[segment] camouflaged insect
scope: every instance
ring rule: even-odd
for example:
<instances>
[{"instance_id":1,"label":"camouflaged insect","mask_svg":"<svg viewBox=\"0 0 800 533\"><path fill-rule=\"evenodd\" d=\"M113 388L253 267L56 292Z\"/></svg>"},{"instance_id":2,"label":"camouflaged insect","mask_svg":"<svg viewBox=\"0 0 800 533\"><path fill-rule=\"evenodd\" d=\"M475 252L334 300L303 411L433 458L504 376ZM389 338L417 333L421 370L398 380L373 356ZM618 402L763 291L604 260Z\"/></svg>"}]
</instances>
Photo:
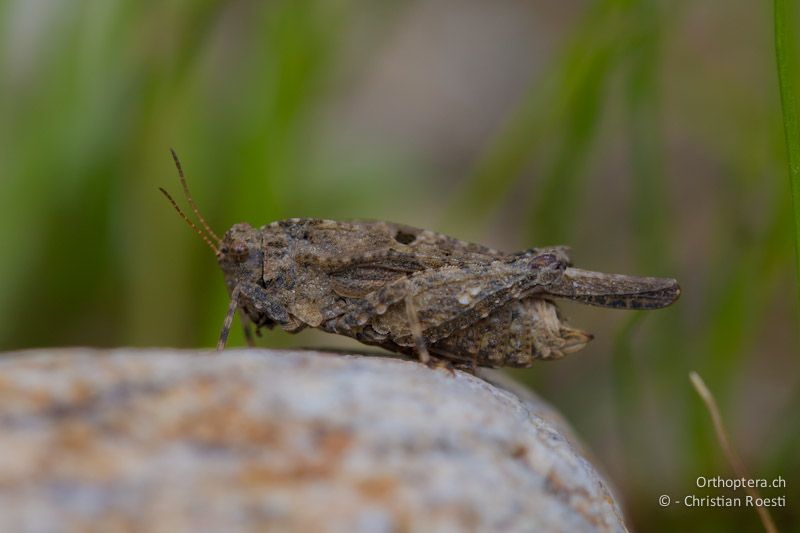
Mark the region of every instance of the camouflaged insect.
<instances>
[{"instance_id":1,"label":"camouflaged insect","mask_svg":"<svg viewBox=\"0 0 800 533\"><path fill-rule=\"evenodd\" d=\"M537 359L556 359L583 348L593 336L565 324L553 299L562 298L593 305L623 309L658 309L676 301L681 291L674 279L605 274L570 267L567 247L535 248L515 253L506 253L430 231L382 221L339 221L298 218L278 221L259 228L237 223L220 239L210 230L192 201L176 159L187 200L210 237L190 223L216 253L232 301L218 347L223 348L236 309L244 321L258 328L278 326L293 334L309 326L393 351L426 359L428 354L461 367L490 366L529 367Z\"/></svg>"}]
</instances>

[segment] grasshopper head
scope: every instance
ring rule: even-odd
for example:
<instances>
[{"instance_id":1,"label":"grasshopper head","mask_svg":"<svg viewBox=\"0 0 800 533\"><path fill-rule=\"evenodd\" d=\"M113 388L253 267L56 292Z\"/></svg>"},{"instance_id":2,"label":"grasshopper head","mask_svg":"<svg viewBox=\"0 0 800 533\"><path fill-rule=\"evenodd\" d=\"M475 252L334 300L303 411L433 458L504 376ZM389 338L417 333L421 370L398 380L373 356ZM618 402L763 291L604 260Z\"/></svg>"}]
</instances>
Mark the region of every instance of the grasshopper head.
<instances>
[{"instance_id":1,"label":"grasshopper head","mask_svg":"<svg viewBox=\"0 0 800 533\"><path fill-rule=\"evenodd\" d=\"M233 226L225 234L221 241L217 255L218 262L223 271L228 287L232 290L239 282L246 281L256 284L262 276L263 254L259 232L248 224L241 223Z\"/></svg>"}]
</instances>

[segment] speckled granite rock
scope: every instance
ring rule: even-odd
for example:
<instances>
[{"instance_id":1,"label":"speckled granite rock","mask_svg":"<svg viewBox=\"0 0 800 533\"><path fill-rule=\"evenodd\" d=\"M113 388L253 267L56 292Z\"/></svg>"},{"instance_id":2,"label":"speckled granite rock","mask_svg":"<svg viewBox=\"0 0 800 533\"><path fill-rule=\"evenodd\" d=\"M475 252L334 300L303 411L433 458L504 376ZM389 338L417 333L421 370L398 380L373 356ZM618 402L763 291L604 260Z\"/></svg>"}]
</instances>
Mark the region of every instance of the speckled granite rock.
<instances>
[{"instance_id":1,"label":"speckled granite rock","mask_svg":"<svg viewBox=\"0 0 800 533\"><path fill-rule=\"evenodd\" d=\"M198 352L64 349L3 354L0 366L0 531L98 530L199 531L247 530L356 532L425 531L569 531L624 530L621 514L609 489L565 430L557 415L534 397L524 400L471 375L429 369L416 363L397 359L258 350L230 350L221 355Z\"/></svg>"}]
</instances>

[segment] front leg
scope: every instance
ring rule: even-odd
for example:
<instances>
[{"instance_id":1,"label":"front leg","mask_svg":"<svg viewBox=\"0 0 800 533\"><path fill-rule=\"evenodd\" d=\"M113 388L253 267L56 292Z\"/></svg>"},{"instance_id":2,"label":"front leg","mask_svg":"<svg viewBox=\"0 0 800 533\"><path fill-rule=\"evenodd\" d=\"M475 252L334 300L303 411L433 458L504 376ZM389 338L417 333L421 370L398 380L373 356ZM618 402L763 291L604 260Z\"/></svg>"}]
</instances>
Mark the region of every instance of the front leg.
<instances>
[{"instance_id":1,"label":"front leg","mask_svg":"<svg viewBox=\"0 0 800 533\"><path fill-rule=\"evenodd\" d=\"M245 323L243 326L243 332L245 340L249 348L255 348L256 345L252 330L249 323Z\"/></svg>"},{"instance_id":2,"label":"front leg","mask_svg":"<svg viewBox=\"0 0 800 533\"><path fill-rule=\"evenodd\" d=\"M217 346L217 351L223 350L231 329L233 317L237 309L244 311L243 322L250 321L258 326L263 324L265 320L281 325L284 329L297 331L304 326L288 314L284 306L264 289L256 284L243 282L238 284L231 292L231 300Z\"/></svg>"},{"instance_id":3,"label":"front leg","mask_svg":"<svg viewBox=\"0 0 800 533\"><path fill-rule=\"evenodd\" d=\"M227 341L232 323L233 317L239 304L240 289L240 285L237 285L231 293L231 300L229 306L220 335L216 349L218 351L222 351L224 348Z\"/></svg>"}]
</instances>

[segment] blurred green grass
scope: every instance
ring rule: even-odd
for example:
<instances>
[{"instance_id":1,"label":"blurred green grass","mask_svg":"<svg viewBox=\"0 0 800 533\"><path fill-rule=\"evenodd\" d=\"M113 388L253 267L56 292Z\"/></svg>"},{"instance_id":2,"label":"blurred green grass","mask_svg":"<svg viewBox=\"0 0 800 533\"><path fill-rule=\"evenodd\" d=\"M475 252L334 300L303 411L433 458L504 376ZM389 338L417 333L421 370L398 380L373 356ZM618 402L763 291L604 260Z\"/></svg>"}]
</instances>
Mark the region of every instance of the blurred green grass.
<instances>
[{"instance_id":1,"label":"blurred green grass","mask_svg":"<svg viewBox=\"0 0 800 533\"><path fill-rule=\"evenodd\" d=\"M698 51L682 42L692 6L652 0L597 0L573 11L546 68L530 72L530 84L474 157L463 181L437 182L437 163L409 156L410 147L370 138L351 145L331 143L330 109L358 72L373 67L371 54L352 50L377 50L416 4L302 0L264 3L171 0L162 3L77 1L50 5L19 0L0 4L0 23L5 28L0 55L0 336L2 349L64 344L213 346L228 301L213 256L157 193L157 186L179 191L167 148L178 150L199 207L218 233L240 220L256 225L287 216L389 219L419 225L433 221L461 237L481 235L510 212L519 212L515 228L500 228L519 248L564 242L573 246L576 261L589 268L678 277L685 294L675 307L653 314L624 315L565 306L577 325L592 324L599 336L592 347L559 363L516 373L559 407L577 427L622 492L633 527L644 530L757 528L753 510L660 509L655 502L659 493L692 494L697 475L729 475L702 405L689 387L687 372L695 369L708 381L750 470L761 478L782 475L796 492L800 442L797 315L792 267L792 216L772 52L768 5L739 3L767 72L751 92L726 83L725 50ZM341 340L268 332L265 345L335 344ZM695 163L700 152L715 162L714 175L699 185L679 174ZM779 525L799 524L796 510L775 509ZM231 343L242 344L237 330Z\"/></svg>"}]
</instances>

